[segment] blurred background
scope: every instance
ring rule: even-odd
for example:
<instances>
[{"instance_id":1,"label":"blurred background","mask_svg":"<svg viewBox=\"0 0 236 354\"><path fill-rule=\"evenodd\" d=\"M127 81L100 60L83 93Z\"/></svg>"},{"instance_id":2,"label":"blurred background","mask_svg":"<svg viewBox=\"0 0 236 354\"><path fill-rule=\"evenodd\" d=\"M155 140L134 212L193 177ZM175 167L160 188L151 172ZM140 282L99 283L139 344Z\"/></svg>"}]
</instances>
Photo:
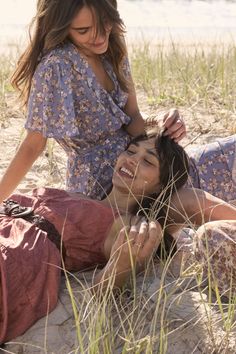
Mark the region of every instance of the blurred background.
<instances>
[{"instance_id":1,"label":"blurred background","mask_svg":"<svg viewBox=\"0 0 236 354\"><path fill-rule=\"evenodd\" d=\"M236 1L222 0L128 0L118 0L118 4L121 15L127 27L127 40L134 41L146 39L159 42L167 40L191 42L196 41L214 41L234 42L236 37ZM5 1L1 0L0 11L0 39L1 51L5 50L5 45L12 46L24 42L27 37L27 26L35 12L36 0L11 0Z\"/></svg>"}]
</instances>

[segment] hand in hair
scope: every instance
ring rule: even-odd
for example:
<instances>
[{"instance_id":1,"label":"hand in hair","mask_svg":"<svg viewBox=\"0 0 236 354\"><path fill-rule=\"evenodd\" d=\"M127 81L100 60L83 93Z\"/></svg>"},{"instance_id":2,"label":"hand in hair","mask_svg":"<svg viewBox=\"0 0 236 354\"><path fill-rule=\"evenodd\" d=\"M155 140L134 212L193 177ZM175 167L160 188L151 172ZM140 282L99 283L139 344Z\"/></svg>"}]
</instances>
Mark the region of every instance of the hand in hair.
<instances>
[{"instance_id":1,"label":"hand in hair","mask_svg":"<svg viewBox=\"0 0 236 354\"><path fill-rule=\"evenodd\" d=\"M164 131L164 135L167 136L167 135L176 142L178 142L186 136L186 127L185 123L178 110L176 109L171 109L170 111L166 112L159 116L158 120L158 124L160 128Z\"/></svg>"}]
</instances>

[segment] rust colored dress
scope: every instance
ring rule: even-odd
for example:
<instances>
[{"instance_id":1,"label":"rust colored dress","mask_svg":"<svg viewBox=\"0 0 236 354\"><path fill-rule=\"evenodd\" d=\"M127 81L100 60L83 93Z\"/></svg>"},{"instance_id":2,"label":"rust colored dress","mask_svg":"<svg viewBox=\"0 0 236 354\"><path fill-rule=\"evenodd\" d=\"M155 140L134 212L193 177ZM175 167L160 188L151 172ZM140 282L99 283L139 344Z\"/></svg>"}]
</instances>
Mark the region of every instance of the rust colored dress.
<instances>
[{"instance_id":1,"label":"rust colored dress","mask_svg":"<svg viewBox=\"0 0 236 354\"><path fill-rule=\"evenodd\" d=\"M55 245L47 237L47 233L22 218L15 218L4 216L0 218L0 343L8 341L24 333L36 321L54 309L57 303L61 274L61 257L60 252ZM17 194L10 197L24 206L31 206L36 214L43 216L55 226L62 238L65 251L64 262L67 271L78 271L98 265L104 265L106 261L103 251L103 244L114 220L114 214L113 210L97 201L70 196L66 191L51 189L41 188L33 191L33 196L29 196Z\"/></svg>"}]
</instances>

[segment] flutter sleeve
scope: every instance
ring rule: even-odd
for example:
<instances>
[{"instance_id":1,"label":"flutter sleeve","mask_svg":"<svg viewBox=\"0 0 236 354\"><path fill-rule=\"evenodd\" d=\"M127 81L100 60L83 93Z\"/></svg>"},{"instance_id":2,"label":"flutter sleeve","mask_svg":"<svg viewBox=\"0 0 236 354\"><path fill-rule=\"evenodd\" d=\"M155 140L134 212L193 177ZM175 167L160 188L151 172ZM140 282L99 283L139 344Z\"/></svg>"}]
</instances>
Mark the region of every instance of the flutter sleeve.
<instances>
[{"instance_id":1,"label":"flutter sleeve","mask_svg":"<svg viewBox=\"0 0 236 354\"><path fill-rule=\"evenodd\" d=\"M32 82L31 90L28 105L28 114L25 126L26 129L40 132L46 137L63 138L61 137L72 136L78 133L78 125L76 122L72 85L72 71L67 69L69 67L64 66L59 62L45 63L41 62L35 72Z\"/></svg>"}]
</instances>

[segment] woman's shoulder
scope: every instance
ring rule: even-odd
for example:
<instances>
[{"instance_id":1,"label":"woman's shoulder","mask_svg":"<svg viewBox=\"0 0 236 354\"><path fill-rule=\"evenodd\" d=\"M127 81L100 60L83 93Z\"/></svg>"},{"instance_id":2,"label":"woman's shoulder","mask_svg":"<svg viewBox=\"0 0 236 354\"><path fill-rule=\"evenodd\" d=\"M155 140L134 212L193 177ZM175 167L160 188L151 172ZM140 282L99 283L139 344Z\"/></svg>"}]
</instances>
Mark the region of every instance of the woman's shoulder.
<instances>
[{"instance_id":1,"label":"woman's shoulder","mask_svg":"<svg viewBox=\"0 0 236 354\"><path fill-rule=\"evenodd\" d=\"M75 69L80 70L82 66L82 60L81 56L79 52L73 44L69 42L66 42L66 43L59 45L56 47L46 52L45 52L40 61L36 70L39 71L52 70L59 67L62 69L67 69L71 70Z\"/></svg>"}]
</instances>

